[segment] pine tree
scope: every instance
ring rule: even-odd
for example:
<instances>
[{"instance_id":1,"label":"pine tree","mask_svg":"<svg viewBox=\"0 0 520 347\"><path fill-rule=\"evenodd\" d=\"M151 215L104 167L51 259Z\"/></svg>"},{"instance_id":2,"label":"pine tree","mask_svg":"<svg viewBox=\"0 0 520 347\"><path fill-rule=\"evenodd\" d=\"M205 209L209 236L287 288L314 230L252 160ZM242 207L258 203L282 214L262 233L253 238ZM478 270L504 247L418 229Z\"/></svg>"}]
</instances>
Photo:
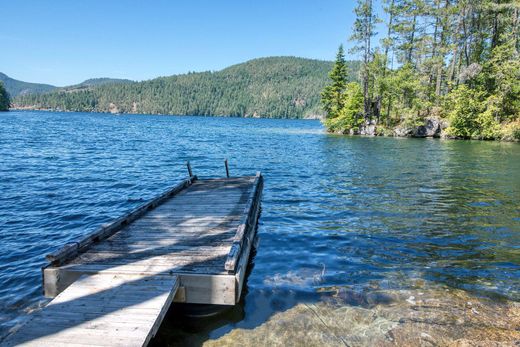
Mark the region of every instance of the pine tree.
<instances>
[{"instance_id":1,"label":"pine tree","mask_svg":"<svg viewBox=\"0 0 520 347\"><path fill-rule=\"evenodd\" d=\"M451 125L444 134L457 137L487 139L520 139L520 83L519 29L520 24L518 0L384 0L380 3L369 0L358 0L355 22L351 39L357 43L352 51L361 53L361 79L358 88L352 85L345 95L344 108L338 117L324 123L334 132L356 133L357 117L363 113L366 122L375 117L378 121L381 113L387 127L400 125L404 128L413 128L424 124L426 117L444 117ZM381 4L387 15L386 36L379 47L372 47L371 39L374 34L374 24L378 22L373 5ZM363 111L357 112L359 94L353 90L362 91Z\"/></svg>"},{"instance_id":2,"label":"pine tree","mask_svg":"<svg viewBox=\"0 0 520 347\"><path fill-rule=\"evenodd\" d=\"M370 97L369 84L371 79L369 65L372 59L372 54L371 43L372 37L376 35L375 29L375 25L379 20L373 10L373 4L372 0L358 0L358 4L355 10L356 15L356 19L354 23L353 32L350 38L350 40L357 42L356 46L352 48L351 52L361 52L363 57L363 65L361 71L361 77L363 89L364 107L364 116L366 120L371 119L373 111L371 106L373 101Z\"/></svg>"},{"instance_id":3,"label":"pine tree","mask_svg":"<svg viewBox=\"0 0 520 347\"><path fill-rule=\"evenodd\" d=\"M5 89L1 81L0 84L0 111L6 111L9 109L10 101L9 95Z\"/></svg>"},{"instance_id":4,"label":"pine tree","mask_svg":"<svg viewBox=\"0 0 520 347\"><path fill-rule=\"evenodd\" d=\"M88 88L61 88L46 94L25 94L16 96L12 103L22 106L91 112L110 112L110 104L115 104L120 113L140 113L159 114L240 116L257 114L262 117L280 117L297 118L325 116L320 100L320 93L329 82L328 75L334 64L330 62L291 57L274 57L254 60L227 68L221 71L193 73L159 78L140 82L98 85ZM346 62L355 72L358 68L358 62Z\"/></svg>"},{"instance_id":5,"label":"pine tree","mask_svg":"<svg viewBox=\"0 0 520 347\"><path fill-rule=\"evenodd\" d=\"M321 94L321 102L328 118L336 118L344 106L344 95L348 80L348 69L345 58L343 45L340 45L338 50L333 68L329 74L329 76L331 83L325 87Z\"/></svg>"}]
</instances>

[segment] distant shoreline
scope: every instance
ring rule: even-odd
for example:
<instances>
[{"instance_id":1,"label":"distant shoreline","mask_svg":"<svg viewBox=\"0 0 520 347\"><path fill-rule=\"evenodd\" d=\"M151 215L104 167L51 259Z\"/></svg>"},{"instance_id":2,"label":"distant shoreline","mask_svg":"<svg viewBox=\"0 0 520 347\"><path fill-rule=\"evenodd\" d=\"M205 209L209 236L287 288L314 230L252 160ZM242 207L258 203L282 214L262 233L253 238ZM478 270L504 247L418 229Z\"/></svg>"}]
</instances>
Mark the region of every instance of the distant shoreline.
<instances>
[{"instance_id":1,"label":"distant shoreline","mask_svg":"<svg viewBox=\"0 0 520 347\"><path fill-rule=\"evenodd\" d=\"M113 112L85 111L54 110L52 109L43 109L27 107L11 107L8 111L30 111L53 112L76 113L90 113L110 115L116 116L121 115L152 116L185 117L201 117L224 118L272 119L281 120L300 120L309 121L314 120L321 121L321 117L311 118L291 118L269 117L236 116L230 115L211 115L189 114L173 114L151 113L137 113L121 112L117 113ZM417 135L417 129L408 129L408 132L399 134L402 130L395 126L390 133L381 133L377 134L371 133L359 133L351 134L347 133L326 131L326 133L330 135L350 137L383 137L406 138L413 138L418 139L429 138L443 140L475 141L496 142L520 143L520 141L516 140L497 139L493 140L485 139L466 139L446 136L442 134L430 135Z\"/></svg>"},{"instance_id":2,"label":"distant shoreline","mask_svg":"<svg viewBox=\"0 0 520 347\"><path fill-rule=\"evenodd\" d=\"M33 111L52 112L75 113L91 113L98 114L115 115L113 116L122 115L132 115L155 116L173 116L182 117L186 116L199 117L229 118L237 118L260 119L270 119L293 120L316 120L320 121L322 119L321 116L298 118L269 117L259 116L253 116L245 115L247 116L227 115L218 115L214 114L210 115L192 114L170 114L148 113L113 112L91 111L80 111L62 110L42 108L28 107L10 107L8 111Z\"/></svg>"},{"instance_id":3,"label":"distant shoreline","mask_svg":"<svg viewBox=\"0 0 520 347\"><path fill-rule=\"evenodd\" d=\"M215 72L202 72L174 75L137 82L112 82L112 79L89 84L89 79L77 85L54 89L44 93L12 93L11 104L16 108L90 111L94 110L115 113L171 114L234 115L238 116L270 118L292 118L296 119L311 118L315 119L324 114L320 104L320 92L327 83L327 75L332 67L332 62L293 57L268 57L249 60ZM348 62L352 69L351 79L355 79L358 62Z\"/></svg>"}]
</instances>

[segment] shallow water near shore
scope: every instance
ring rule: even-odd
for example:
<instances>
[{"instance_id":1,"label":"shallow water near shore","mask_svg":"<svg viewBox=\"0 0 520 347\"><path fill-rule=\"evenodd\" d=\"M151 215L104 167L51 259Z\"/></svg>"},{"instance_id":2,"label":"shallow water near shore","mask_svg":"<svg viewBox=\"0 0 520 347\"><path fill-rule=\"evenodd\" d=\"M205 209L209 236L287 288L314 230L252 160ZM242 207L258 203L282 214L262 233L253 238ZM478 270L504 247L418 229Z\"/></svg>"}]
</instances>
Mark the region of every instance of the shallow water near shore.
<instances>
[{"instance_id":1,"label":"shallow water near shore","mask_svg":"<svg viewBox=\"0 0 520 347\"><path fill-rule=\"evenodd\" d=\"M13 111L0 115L0 237L3 250L0 254L0 327L2 335L21 321L21 315L46 303L41 294L41 267L44 263L44 255L146 201L187 176L184 162L190 159L195 174L204 177L225 176L223 161L228 157L232 175L254 174L259 169L265 176L265 186L258 232L259 242L240 305L216 316L203 319L185 319L172 309L152 344L157 345L219 345L298 344L298 337L312 345L450 344L467 339L498 341L511 345L519 338L520 264L520 144L508 143L333 136L325 133L318 121L126 115Z\"/></svg>"}]
</instances>

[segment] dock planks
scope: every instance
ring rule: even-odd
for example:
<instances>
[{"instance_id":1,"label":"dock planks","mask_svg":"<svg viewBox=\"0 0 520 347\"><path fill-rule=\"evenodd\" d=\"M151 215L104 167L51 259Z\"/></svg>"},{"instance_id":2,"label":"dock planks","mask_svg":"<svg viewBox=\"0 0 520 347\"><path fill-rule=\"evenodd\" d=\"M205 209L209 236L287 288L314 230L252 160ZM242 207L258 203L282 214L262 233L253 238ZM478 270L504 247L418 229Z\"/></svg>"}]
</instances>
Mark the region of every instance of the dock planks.
<instances>
[{"instance_id":1,"label":"dock planks","mask_svg":"<svg viewBox=\"0 0 520 347\"><path fill-rule=\"evenodd\" d=\"M146 346L157 330L164 315L172 302L232 305L239 301L256 229L263 183L260 173L255 176L201 180L193 176L144 205L78 241L67 245L56 253L46 256L51 263L42 269L45 295L54 298L45 308L38 312L14 334L1 343L7 346L23 345L30 346Z\"/></svg>"},{"instance_id":2,"label":"dock planks","mask_svg":"<svg viewBox=\"0 0 520 347\"><path fill-rule=\"evenodd\" d=\"M146 346L156 332L174 297L179 285L179 280L177 276L154 276L110 274L99 273L91 276L83 276L55 298L42 310L34 314L28 322L14 335L6 340L2 345L9 346L47 346L52 347L61 345L76 346Z\"/></svg>"}]
</instances>

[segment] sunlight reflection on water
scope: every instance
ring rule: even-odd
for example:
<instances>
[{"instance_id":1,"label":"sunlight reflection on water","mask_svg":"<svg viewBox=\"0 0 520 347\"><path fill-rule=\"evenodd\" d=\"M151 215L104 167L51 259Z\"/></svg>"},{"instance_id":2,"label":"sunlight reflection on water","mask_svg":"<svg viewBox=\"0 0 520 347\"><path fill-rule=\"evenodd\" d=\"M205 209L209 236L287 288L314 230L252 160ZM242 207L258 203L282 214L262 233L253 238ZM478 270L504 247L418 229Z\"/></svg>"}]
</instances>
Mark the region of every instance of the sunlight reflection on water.
<instances>
[{"instance_id":1,"label":"sunlight reflection on water","mask_svg":"<svg viewBox=\"0 0 520 347\"><path fill-rule=\"evenodd\" d=\"M239 175L262 171L266 179L259 230L260 243L242 302L236 308L210 322L184 329L183 333L203 339L219 337L237 328L254 328L276 314L301 304L327 302L327 288L336 287L355 292L374 290L400 291L411 290L410 278L419 278L434 286L463 289L475 295L520 301L520 145L505 143L442 141L438 140L346 137L327 135L317 121L127 115L116 117L108 115L38 112L10 112L0 116L0 235L4 251L0 253L0 318L3 331L13 325L20 312L42 301L40 270L45 254L135 207L185 177L184 161L189 160L198 176L221 176L225 174L223 160L229 158L232 174ZM172 320L166 322L158 338L179 341L179 326Z\"/></svg>"}]
</instances>

